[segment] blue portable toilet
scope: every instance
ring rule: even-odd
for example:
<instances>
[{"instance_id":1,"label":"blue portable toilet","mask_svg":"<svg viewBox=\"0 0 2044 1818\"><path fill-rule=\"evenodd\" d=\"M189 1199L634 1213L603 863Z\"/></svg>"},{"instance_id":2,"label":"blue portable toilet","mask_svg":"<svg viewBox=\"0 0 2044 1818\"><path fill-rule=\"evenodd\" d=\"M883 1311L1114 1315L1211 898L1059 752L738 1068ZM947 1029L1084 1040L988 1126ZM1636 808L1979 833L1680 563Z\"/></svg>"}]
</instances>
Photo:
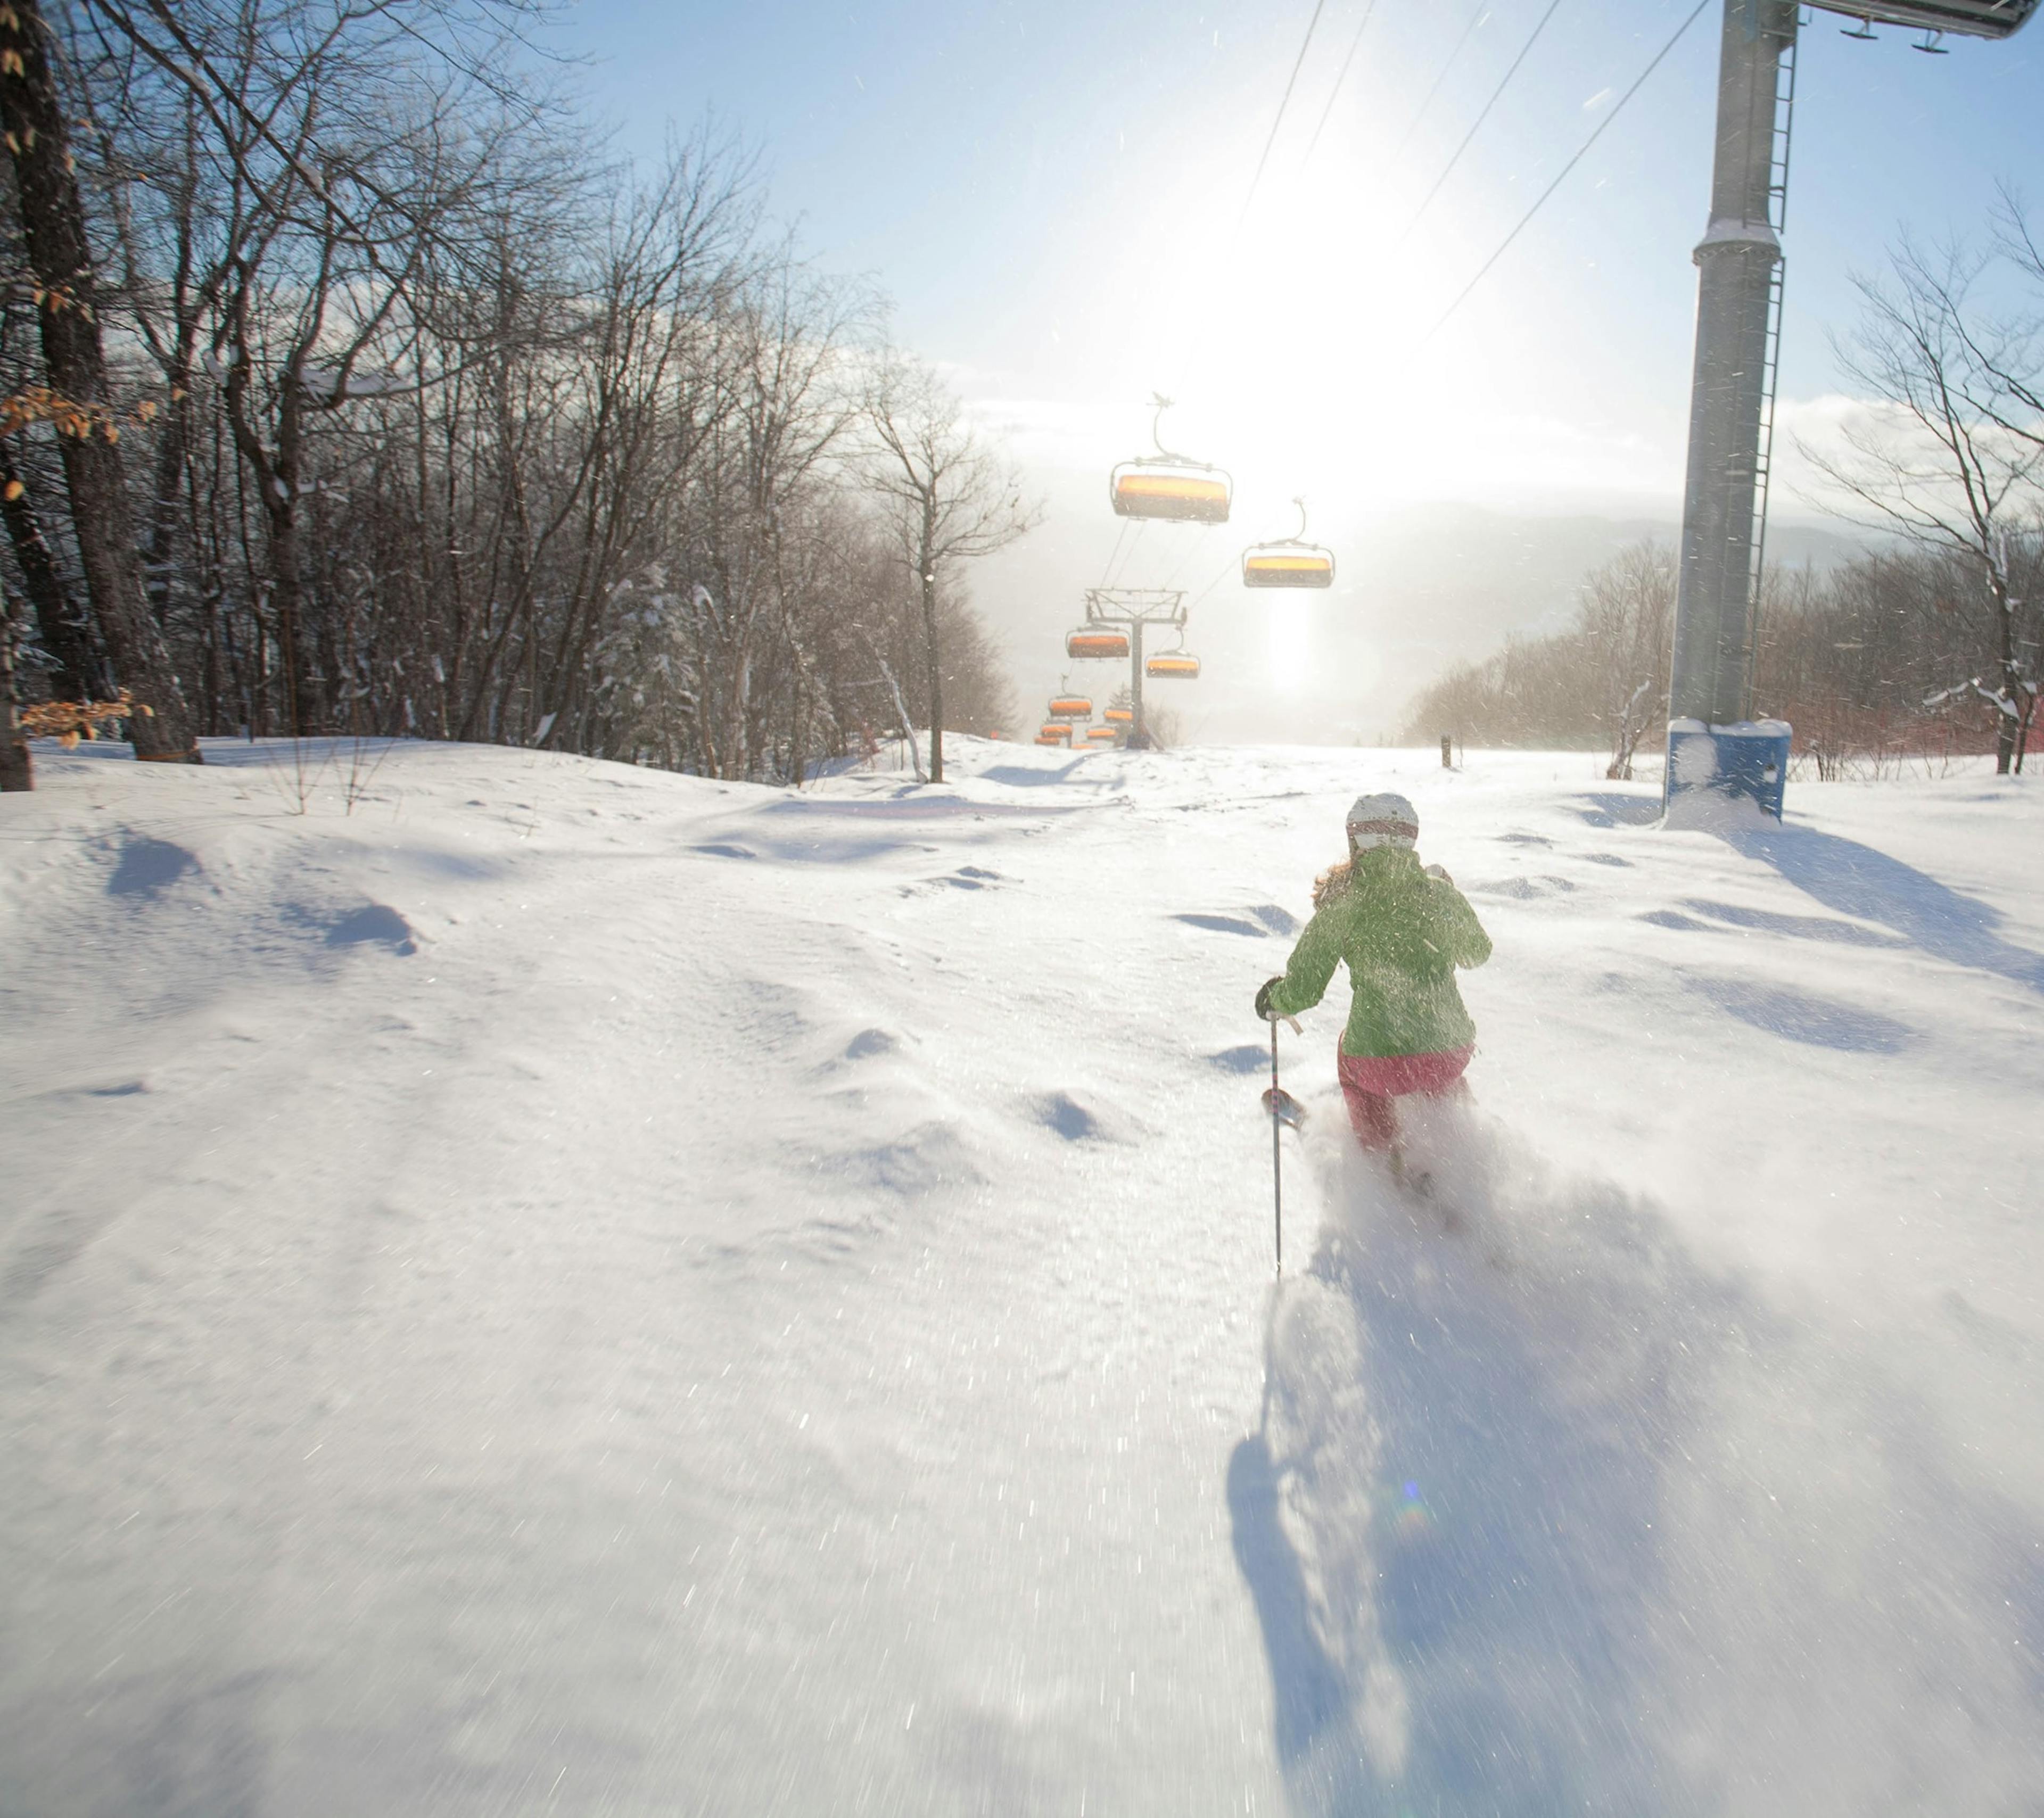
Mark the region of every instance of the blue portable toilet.
<instances>
[{"instance_id":1,"label":"blue portable toilet","mask_svg":"<svg viewBox=\"0 0 2044 1818\"><path fill-rule=\"evenodd\" d=\"M1669 723L1663 811L1673 809L1681 797L1708 793L1727 801L1750 800L1765 814L1779 821L1783 813L1785 781L1792 734L1788 723L1776 719L1710 726L1695 719L1674 719Z\"/></svg>"}]
</instances>

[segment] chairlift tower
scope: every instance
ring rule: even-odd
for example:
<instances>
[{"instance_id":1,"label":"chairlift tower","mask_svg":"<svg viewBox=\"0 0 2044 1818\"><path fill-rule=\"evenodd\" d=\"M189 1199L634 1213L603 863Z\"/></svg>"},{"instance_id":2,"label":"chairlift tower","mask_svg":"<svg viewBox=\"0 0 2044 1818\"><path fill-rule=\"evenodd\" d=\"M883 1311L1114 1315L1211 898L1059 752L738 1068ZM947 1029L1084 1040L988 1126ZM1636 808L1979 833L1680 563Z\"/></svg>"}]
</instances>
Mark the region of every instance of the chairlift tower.
<instances>
[{"instance_id":1,"label":"chairlift tower","mask_svg":"<svg viewBox=\"0 0 2044 1818\"><path fill-rule=\"evenodd\" d=\"M1700 271L1671 684L1666 801L1696 788L1752 796L1778 817L1788 734L1777 725L1752 727L1754 671L1781 309L1782 244L1799 9L1793 0L1724 0L1710 218L1694 256ZM1870 37L1874 22L1919 29L1927 35L1917 48L1934 52L1946 33L2002 40L2023 26L2040 0L1888 0L1821 7L1860 21L1855 37Z\"/></svg>"},{"instance_id":2,"label":"chairlift tower","mask_svg":"<svg viewBox=\"0 0 2044 1818\"><path fill-rule=\"evenodd\" d=\"M1182 630L1186 619L1183 590L1117 588L1088 589L1085 596L1088 623L1125 627L1129 638L1131 670L1130 703L1133 715L1125 743L1128 750L1147 750L1150 744L1144 718L1143 692L1144 661L1143 639L1146 627L1155 625Z\"/></svg>"}]
</instances>

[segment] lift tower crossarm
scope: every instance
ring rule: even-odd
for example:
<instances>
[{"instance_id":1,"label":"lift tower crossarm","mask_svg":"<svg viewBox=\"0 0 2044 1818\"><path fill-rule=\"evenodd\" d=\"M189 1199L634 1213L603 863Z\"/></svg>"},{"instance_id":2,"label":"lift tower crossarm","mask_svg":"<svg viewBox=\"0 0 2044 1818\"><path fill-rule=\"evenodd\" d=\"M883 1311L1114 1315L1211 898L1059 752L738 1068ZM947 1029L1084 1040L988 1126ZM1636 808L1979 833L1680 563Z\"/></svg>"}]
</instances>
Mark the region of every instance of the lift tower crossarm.
<instances>
[{"instance_id":1,"label":"lift tower crossarm","mask_svg":"<svg viewBox=\"0 0 2044 1818\"><path fill-rule=\"evenodd\" d=\"M1133 717L1127 742L1130 750L1147 750L1150 742L1145 723L1143 688L1144 658L1143 633L1146 627L1155 624L1183 627L1186 616L1183 590L1120 588L1088 589L1085 596L1088 622L1126 626L1131 639L1131 704Z\"/></svg>"}]
</instances>

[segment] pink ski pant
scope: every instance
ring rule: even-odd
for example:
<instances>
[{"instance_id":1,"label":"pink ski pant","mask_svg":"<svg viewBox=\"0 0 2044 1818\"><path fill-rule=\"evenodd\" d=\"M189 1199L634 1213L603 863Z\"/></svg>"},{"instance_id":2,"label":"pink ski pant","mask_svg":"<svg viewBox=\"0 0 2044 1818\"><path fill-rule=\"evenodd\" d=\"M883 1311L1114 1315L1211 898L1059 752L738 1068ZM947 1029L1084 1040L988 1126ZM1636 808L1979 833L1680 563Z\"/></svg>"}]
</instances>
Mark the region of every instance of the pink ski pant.
<instances>
[{"instance_id":1,"label":"pink ski pant","mask_svg":"<svg viewBox=\"0 0 2044 1818\"><path fill-rule=\"evenodd\" d=\"M1462 1076L1473 1050L1470 1046L1453 1051L1389 1057L1355 1057L1338 1050L1338 1071L1354 1130L1365 1149L1388 1150L1397 1140L1399 1125L1394 1099L1414 1093L1435 1097L1466 1091Z\"/></svg>"}]
</instances>

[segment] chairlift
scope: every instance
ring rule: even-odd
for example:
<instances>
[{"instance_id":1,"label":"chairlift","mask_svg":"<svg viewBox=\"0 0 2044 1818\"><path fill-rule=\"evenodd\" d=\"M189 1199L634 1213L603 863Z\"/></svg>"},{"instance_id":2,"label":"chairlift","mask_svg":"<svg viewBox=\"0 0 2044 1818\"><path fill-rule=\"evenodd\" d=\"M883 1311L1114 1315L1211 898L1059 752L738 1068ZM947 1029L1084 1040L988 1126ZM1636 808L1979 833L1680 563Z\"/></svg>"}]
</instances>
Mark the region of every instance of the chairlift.
<instances>
[{"instance_id":1,"label":"chairlift","mask_svg":"<svg viewBox=\"0 0 2044 1818\"><path fill-rule=\"evenodd\" d=\"M1048 716L1052 720L1089 720L1092 718L1093 705L1089 697L1062 693L1051 698L1048 705Z\"/></svg>"},{"instance_id":2,"label":"chairlift","mask_svg":"<svg viewBox=\"0 0 2044 1818\"><path fill-rule=\"evenodd\" d=\"M1253 545L1244 551L1242 559L1242 580L1246 587L1258 589L1325 589L1331 586L1335 576L1335 559L1331 550L1304 540L1307 516L1303 498L1293 501L1301 513L1298 532L1292 537Z\"/></svg>"},{"instance_id":3,"label":"chairlift","mask_svg":"<svg viewBox=\"0 0 2044 1818\"><path fill-rule=\"evenodd\" d=\"M1871 40L1876 22L1923 31L1924 40L1911 47L1928 55L1947 54L1938 40L1947 33L1996 40L2008 38L2023 26L2037 9L2040 0L1848 0L1845 5L1826 7L1858 21L1858 30L1843 30L1842 35L1857 40Z\"/></svg>"},{"instance_id":4,"label":"chairlift","mask_svg":"<svg viewBox=\"0 0 2044 1818\"><path fill-rule=\"evenodd\" d=\"M1147 658L1144 665L1145 677L1153 680L1174 679L1197 680L1201 673L1201 661L1197 656L1181 650L1158 653Z\"/></svg>"},{"instance_id":5,"label":"chairlift","mask_svg":"<svg viewBox=\"0 0 2044 1818\"><path fill-rule=\"evenodd\" d=\"M1068 657L1075 659L1122 659L1130 655L1130 642L1125 631L1111 625L1089 624L1069 632L1065 643Z\"/></svg>"},{"instance_id":6,"label":"chairlift","mask_svg":"<svg viewBox=\"0 0 2044 1818\"><path fill-rule=\"evenodd\" d=\"M1056 723L1041 725L1035 742L1040 745L1070 746L1072 737L1072 727L1068 723Z\"/></svg>"},{"instance_id":7,"label":"chairlift","mask_svg":"<svg viewBox=\"0 0 2044 1818\"><path fill-rule=\"evenodd\" d=\"M1173 401L1157 394L1152 435L1157 454L1124 462L1112 470L1111 501L1115 513L1126 517L1217 524L1228 520L1232 482L1225 470L1169 451L1161 442L1161 416Z\"/></svg>"},{"instance_id":8,"label":"chairlift","mask_svg":"<svg viewBox=\"0 0 2044 1818\"><path fill-rule=\"evenodd\" d=\"M1110 745L1115 743L1121 735L1118 729L1112 726L1094 726L1086 729L1085 738L1088 743L1093 745Z\"/></svg>"},{"instance_id":9,"label":"chairlift","mask_svg":"<svg viewBox=\"0 0 2044 1818\"><path fill-rule=\"evenodd\" d=\"M1104 710L1103 718L1110 725L1120 727L1133 724L1134 716L1132 709L1127 707L1110 706Z\"/></svg>"},{"instance_id":10,"label":"chairlift","mask_svg":"<svg viewBox=\"0 0 2044 1818\"><path fill-rule=\"evenodd\" d=\"M1860 17L1858 30L1840 28L1840 35L1856 40L1877 41L1877 34L1871 29L1871 18Z\"/></svg>"}]
</instances>

